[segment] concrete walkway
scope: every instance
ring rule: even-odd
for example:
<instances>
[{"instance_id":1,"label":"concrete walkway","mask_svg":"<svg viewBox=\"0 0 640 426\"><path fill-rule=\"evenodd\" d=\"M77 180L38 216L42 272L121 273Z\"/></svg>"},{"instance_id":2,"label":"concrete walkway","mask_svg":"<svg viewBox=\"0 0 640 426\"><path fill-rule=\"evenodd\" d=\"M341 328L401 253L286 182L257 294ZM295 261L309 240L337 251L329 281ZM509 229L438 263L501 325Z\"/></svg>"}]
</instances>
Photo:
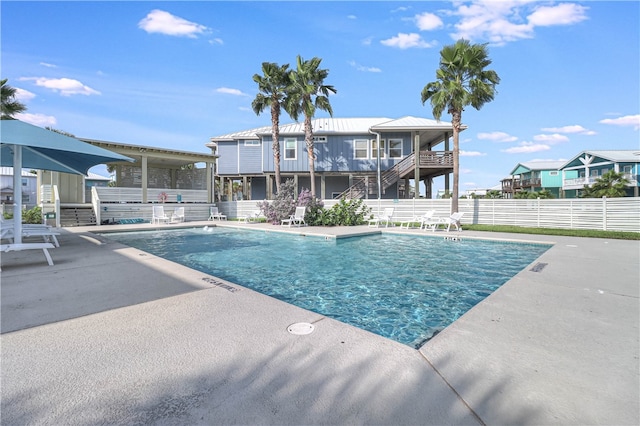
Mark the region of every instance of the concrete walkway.
<instances>
[{"instance_id":1,"label":"concrete walkway","mask_svg":"<svg viewBox=\"0 0 640 426\"><path fill-rule=\"evenodd\" d=\"M73 424L203 424L410 424L639 424L640 242L632 241L464 232L455 236L555 242L554 246L535 262L547 264L536 273L527 268L418 350L226 282L95 235L101 227L63 229L59 239L62 247L50 250L55 266L48 266L41 252L34 251L3 254L1 278L1 419L3 425ZM296 233L338 235L348 232L379 232L369 228L286 228L263 224L238 225L231 222L225 225ZM301 336L288 333L287 326L299 322L314 323L315 332ZM403 231L442 238L446 232ZM102 227L108 230L141 228L135 225ZM212 225L203 221L185 226ZM396 227L382 232L400 232Z\"/></svg>"}]
</instances>

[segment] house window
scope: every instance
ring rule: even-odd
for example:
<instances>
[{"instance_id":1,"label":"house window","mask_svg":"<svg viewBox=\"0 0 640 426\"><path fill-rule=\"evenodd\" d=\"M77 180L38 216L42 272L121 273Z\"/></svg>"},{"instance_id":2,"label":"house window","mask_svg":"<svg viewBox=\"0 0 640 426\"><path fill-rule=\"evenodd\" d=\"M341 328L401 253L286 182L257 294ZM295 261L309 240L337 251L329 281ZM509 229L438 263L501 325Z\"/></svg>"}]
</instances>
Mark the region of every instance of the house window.
<instances>
[{"instance_id":1,"label":"house window","mask_svg":"<svg viewBox=\"0 0 640 426\"><path fill-rule=\"evenodd\" d=\"M21 180L23 188L24 187L28 186L28 180L27 178L22 178Z\"/></svg>"},{"instance_id":2,"label":"house window","mask_svg":"<svg viewBox=\"0 0 640 426\"><path fill-rule=\"evenodd\" d=\"M377 139L373 139L372 141L371 139L371 157L372 159L377 158ZM381 157L382 159L386 158L386 151L385 153L386 144L384 139L381 139L380 148Z\"/></svg>"},{"instance_id":3,"label":"house window","mask_svg":"<svg viewBox=\"0 0 640 426\"><path fill-rule=\"evenodd\" d=\"M244 143L245 146L260 146L260 141L258 140L245 140Z\"/></svg>"},{"instance_id":4,"label":"house window","mask_svg":"<svg viewBox=\"0 0 640 426\"><path fill-rule=\"evenodd\" d=\"M354 158L357 159L367 159L368 157L368 140L364 139L364 140L360 139L362 140L354 140Z\"/></svg>"},{"instance_id":5,"label":"house window","mask_svg":"<svg viewBox=\"0 0 640 426\"><path fill-rule=\"evenodd\" d=\"M590 176L593 177L598 177L599 173L599 171L597 170L591 170L590 172Z\"/></svg>"},{"instance_id":6,"label":"house window","mask_svg":"<svg viewBox=\"0 0 640 426\"><path fill-rule=\"evenodd\" d=\"M402 147L402 139L389 139L389 157L392 158L400 158L403 156Z\"/></svg>"},{"instance_id":7,"label":"house window","mask_svg":"<svg viewBox=\"0 0 640 426\"><path fill-rule=\"evenodd\" d=\"M549 174L551 176L558 176L558 173L560 172L556 171L550 171Z\"/></svg>"},{"instance_id":8,"label":"house window","mask_svg":"<svg viewBox=\"0 0 640 426\"><path fill-rule=\"evenodd\" d=\"M632 166L630 165L627 165L623 166L623 174L628 175L630 175L632 172Z\"/></svg>"},{"instance_id":9,"label":"house window","mask_svg":"<svg viewBox=\"0 0 640 426\"><path fill-rule=\"evenodd\" d=\"M295 160L297 157L297 140L294 138L285 138L284 141L285 152L284 157L285 160Z\"/></svg>"}]
</instances>

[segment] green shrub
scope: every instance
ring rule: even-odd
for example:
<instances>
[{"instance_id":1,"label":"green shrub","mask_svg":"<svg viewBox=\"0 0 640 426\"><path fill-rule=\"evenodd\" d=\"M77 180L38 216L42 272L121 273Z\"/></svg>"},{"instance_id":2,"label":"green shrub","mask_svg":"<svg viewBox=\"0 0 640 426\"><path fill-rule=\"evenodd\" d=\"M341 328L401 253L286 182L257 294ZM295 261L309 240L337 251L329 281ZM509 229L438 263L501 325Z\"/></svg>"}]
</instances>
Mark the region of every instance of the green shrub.
<instances>
[{"instance_id":1,"label":"green shrub","mask_svg":"<svg viewBox=\"0 0 640 426\"><path fill-rule=\"evenodd\" d=\"M273 224L280 224L282 219L287 219L295 212L296 202L294 199L295 189L295 184L293 180L289 179L281 184L280 191L276 194L274 199L270 203L266 200L257 204L263 214L267 219L267 221Z\"/></svg>"},{"instance_id":2,"label":"green shrub","mask_svg":"<svg viewBox=\"0 0 640 426\"><path fill-rule=\"evenodd\" d=\"M341 199L338 203L334 205L331 209L322 211L321 224L325 226L352 226L364 224L371 213L371 209L367 207L363 200L359 199L353 199L349 200Z\"/></svg>"},{"instance_id":3,"label":"green shrub","mask_svg":"<svg viewBox=\"0 0 640 426\"><path fill-rule=\"evenodd\" d=\"M39 224L43 223L42 211L40 207L37 206L29 210L23 212L22 217L22 223L33 224Z\"/></svg>"}]
</instances>

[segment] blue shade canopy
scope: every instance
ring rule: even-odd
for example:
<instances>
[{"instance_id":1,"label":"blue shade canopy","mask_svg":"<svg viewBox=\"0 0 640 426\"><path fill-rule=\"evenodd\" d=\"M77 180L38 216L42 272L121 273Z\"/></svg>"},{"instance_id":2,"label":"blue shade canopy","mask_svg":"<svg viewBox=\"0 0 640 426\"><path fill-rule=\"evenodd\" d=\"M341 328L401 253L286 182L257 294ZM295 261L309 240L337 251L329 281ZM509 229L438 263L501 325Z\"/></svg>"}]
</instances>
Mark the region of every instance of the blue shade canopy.
<instances>
[{"instance_id":1,"label":"blue shade canopy","mask_svg":"<svg viewBox=\"0 0 640 426\"><path fill-rule=\"evenodd\" d=\"M86 175L89 169L95 165L113 162L126 161L133 162L133 159L81 141L77 139L17 120L0 120L0 138L1 144L0 161L2 166L14 167L14 153L18 145L22 147L22 168L26 168L42 170L47 170Z\"/></svg>"}]
</instances>

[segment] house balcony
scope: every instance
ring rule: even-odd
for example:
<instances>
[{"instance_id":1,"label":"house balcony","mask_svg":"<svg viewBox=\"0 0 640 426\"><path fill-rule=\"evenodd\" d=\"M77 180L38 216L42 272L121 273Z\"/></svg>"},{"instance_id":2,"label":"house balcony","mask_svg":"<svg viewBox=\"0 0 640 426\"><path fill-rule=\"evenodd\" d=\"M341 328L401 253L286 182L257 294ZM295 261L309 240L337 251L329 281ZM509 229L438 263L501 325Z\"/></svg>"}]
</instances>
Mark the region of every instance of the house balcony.
<instances>
[{"instance_id":1,"label":"house balcony","mask_svg":"<svg viewBox=\"0 0 640 426\"><path fill-rule=\"evenodd\" d=\"M580 178L566 179L563 182L563 190L574 190L583 189L585 185L590 185L594 183L597 179L597 177L578 177Z\"/></svg>"},{"instance_id":2,"label":"house balcony","mask_svg":"<svg viewBox=\"0 0 640 426\"><path fill-rule=\"evenodd\" d=\"M585 185L591 185L596 182L599 178L599 176L588 177L583 177L571 179L565 179L563 182L563 190L570 190L583 189ZM624 176L628 182L626 186L631 187L638 186L638 175L628 174L624 174Z\"/></svg>"},{"instance_id":3,"label":"house balcony","mask_svg":"<svg viewBox=\"0 0 640 426\"><path fill-rule=\"evenodd\" d=\"M541 179L539 178L535 178L531 179L517 180L513 182L513 189L516 190L527 190L541 187Z\"/></svg>"}]
</instances>

